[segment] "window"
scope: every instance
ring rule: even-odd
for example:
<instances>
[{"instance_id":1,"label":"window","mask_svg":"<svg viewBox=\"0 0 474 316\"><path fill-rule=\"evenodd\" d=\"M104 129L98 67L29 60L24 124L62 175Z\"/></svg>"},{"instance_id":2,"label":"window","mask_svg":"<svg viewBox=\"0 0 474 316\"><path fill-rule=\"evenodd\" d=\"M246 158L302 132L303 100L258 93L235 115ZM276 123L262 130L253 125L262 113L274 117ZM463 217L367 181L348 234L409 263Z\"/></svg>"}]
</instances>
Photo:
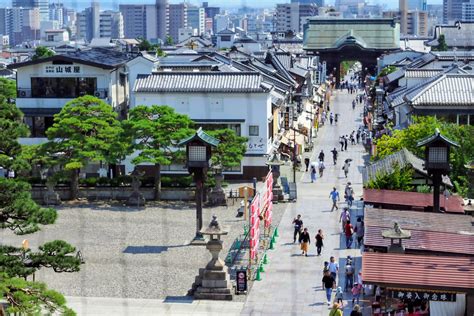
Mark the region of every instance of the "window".
<instances>
[{"instance_id":1,"label":"window","mask_svg":"<svg viewBox=\"0 0 474 316\"><path fill-rule=\"evenodd\" d=\"M231 36L221 36L221 41L224 41L222 42L226 41L229 42L227 41L231 41Z\"/></svg>"},{"instance_id":2,"label":"window","mask_svg":"<svg viewBox=\"0 0 474 316\"><path fill-rule=\"evenodd\" d=\"M259 136L259 126L254 125L252 126L253 125L249 126L249 136Z\"/></svg>"},{"instance_id":3,"label":"window","mask_svg":"<svg viewBox=\"0 0 474 316\"><path fill-rule=\"evenodd\" d=\"M32 77L31 80L32 98L74 98L86 95L93 95L97 88L96 78L72 78L42 77Z\"/></svg>"},{"instance_id":4,"label":"window","mask_svg":"<svg viewBox=\"0 0 474 316\"><path fill-rule=\"evenodd\" d=\"M24 122L29 128L31 137L46 137L45 133L48 128L52 126L54 122L54 118L52 117L34 116L25 116L24 118Z\"/></svg>"}]
</instances>

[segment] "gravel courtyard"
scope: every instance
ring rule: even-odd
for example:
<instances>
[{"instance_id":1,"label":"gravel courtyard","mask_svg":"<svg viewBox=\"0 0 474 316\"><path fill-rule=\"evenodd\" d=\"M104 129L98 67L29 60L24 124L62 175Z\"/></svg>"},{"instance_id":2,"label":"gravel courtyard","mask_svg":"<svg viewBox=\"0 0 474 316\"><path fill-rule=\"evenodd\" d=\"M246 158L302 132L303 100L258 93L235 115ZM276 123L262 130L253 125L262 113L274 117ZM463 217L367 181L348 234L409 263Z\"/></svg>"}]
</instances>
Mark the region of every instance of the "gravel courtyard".
<instances>
[{"instance_id":1,"label":"gravel courtyard","mask_svg":"<svg viewBox=\"0 0 474 316\"><path fill-rule=\"evenodd\" d=\"M209 252L202 246L189 246L195 232L195 207L193 203L175 202L163 202L149 205L145 208L137 208L105 204L64 205L58 208L58 219L56 224L43 227L42 231L27 236L16 236L5 230L0 232L1 243L20 246L23 239L29 239L31 249L36 249L40 244L59 238L70 243L83 253L85 264L81 266L81 272L56 274L48 269L40 270L36 275L36 280L46 282L50 288L55 289L69 296L148 298L182 297L191 286L200 267L204 267L210 258ZM238 203L227 207L203 208L204 225L208 224L213 214L217 215L221 225L230 225L230 234L224 237L224 250L220 253L223 260L234 239L243 232L244 219L235 217ZM274 209L274 224L278 223L287 204L275 204Z\"/></svg>"}]
</instances>

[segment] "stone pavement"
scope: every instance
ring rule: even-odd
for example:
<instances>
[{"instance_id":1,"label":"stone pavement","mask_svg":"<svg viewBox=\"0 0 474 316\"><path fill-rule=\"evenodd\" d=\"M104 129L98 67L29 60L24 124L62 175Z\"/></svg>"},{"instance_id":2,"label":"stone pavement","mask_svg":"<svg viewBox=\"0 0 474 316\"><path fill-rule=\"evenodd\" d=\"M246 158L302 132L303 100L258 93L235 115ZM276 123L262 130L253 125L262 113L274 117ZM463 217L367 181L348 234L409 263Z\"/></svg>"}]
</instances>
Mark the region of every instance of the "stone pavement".
<instances>
[{"instance_id":1,"label":"stone pavement","mask_svg":"<svg viewBox=\"0 0 474 316\"><path fill-rule=\"evenodd\" d=\"M171 299L159 300L147 299L115 298L81 297L66 297L68 306L74 310L78 316L152 316L160 315L167 316L183 315L196 316L215 316L222 315L235 316L239 315L244 303L240 302L231 302L196 300L179 298L175 300Z\"/></svg>"},{"instance_id":2,"label":"stone pavement","mask_svg":"<svg viewBox=\"0 0 474 316\"><path fill-rule=\"evenodd\" d=\"M311 184L308 173L301 175L298 184L298 199L296 203L288 204L279 226L279 238L274 251L270 252L269 261L262 276L263 281L255 282L246 302L242 315L328 315L329 311L324 292L321 288L322 271L324 261L329 261L329 256L335 256L339 263L341 272L337 281L339 286L343 286L345 258L349 255L356 258L356 271L360 270L360 249L345 249L345 242L341 234L341 225L339 221L340 211L330 212L331 204L329 194L333 186L336 186L343 201L343 190L348 180L352 182L356 200L360 198L362 191L362 179L360 171L364 163L363 159L364 151L362 145L348 146L348 151L340 152L337 165L333 167L331 151L335 146L339 152L340 147L338 141L339 136L343 134L349 134L362 124L362 105L357 105L356 109L352 110L351 103L355 95L337 91L334 95L331 104L331 112L340 114L340 119L337 126L327 124L319 130L311 160L316 161L321 148L325 153L325 161L326 169L322 178L318 178L316 182ZM292 220L297 214L301 214L302 218L312 237L309 256L302 256L298 244L293 244L293 229ZM319 229L323 229L325 236L325 246L320 257L316 256L316 248L314 244L314 237ZM353 158L348 179L343 176L342 165L346 158ZM352 307L350 302L345 302L346 307L343 315L349 315ZM352 218L356 218L354 213L362 214L362 210L355 207L352 211ZM344 201L339 206L345 206Z\"/></svg>"}]
</instances>

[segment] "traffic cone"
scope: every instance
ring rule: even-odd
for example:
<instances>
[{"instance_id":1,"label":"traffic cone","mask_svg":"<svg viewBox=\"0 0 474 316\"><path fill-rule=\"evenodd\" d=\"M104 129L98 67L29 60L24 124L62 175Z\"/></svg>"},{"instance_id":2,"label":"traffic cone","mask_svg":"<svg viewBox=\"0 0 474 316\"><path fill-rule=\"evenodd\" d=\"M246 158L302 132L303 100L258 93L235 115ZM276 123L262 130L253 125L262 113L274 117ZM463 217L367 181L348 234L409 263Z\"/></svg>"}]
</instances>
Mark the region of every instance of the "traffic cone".
<instances>
[{"instance_id":1,"label":"traffic cone","mask_svg":"<svg viewBox=\"0 0 474 316\"><path fill-rule=\"evenodd\" d=\"M275 237L279 237L278 231L278 227L275 227L274 234Z\"/></svg>"},{"instance_id":2,"label":"traffic cone","mask_svg":"<svg viewBox=\"0 0 474 316\"><path fill-rule=\"evenodd\" d=\"M261 272L265 272L264 267L264 266L261 262L259 266L259 271Z\"/></svg>"},{"instance_id":3,"label":"traffic cone","mask_svg":"<svg viewBox=\"0 0 474 316\"><path fill-rule=\"evenodd\" d=\"M265 252L263 259L263 263L265 264L268 264L268 260L267 255Z\"/></svg>"},{"instance_id":4,"label":"traffic cone","mask_svg":"<svg viewBox=\"0 0 474 316\"><path fill-rule=\"evenodd\" d=\"M274 248L274 243L273 239L271 239L269 249L273 250Z\"/></svg>"},{"instance_id":5,"label":"traffic cone","mask_svg":"<svg viewBox=\"0 0 474 316\"><path fill-rule=\"evenodd\" d=\"M262 279L260 274L260 270L258 269L257 268L256 274L255 281L261 281Z\"/></svg>"}]
</instances>

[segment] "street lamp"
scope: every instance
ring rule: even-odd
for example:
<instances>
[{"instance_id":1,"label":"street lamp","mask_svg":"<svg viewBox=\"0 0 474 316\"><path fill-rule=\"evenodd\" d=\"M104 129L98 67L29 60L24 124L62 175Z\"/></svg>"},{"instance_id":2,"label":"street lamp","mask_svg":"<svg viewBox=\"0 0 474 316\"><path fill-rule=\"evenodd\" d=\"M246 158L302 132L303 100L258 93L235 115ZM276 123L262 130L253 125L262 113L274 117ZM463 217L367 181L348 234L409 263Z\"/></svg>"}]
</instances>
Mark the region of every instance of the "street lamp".
<instances>
[{"instance_id":1,"label":"street lamp","mask_svg":"<svg viewBox=\"0 0 474 316\"><path fill-rule=\"evenodd\" d=\"M428 137L418 142L417 147L425 146L425 158L424 169L427 170L428 175L432 176L433 182L433 191L434 195L433 200L433 206L434 212L440 212L440 188L442 175L447 175L450 169L449 160L450 146L459 147L459 145L453 141L441 135L439 129L436 129L434 135Z\"/></svg>"},{"instance_id":2,"label":"street lamp","mask_svg":"<svg viewBox=\"0 0 474 316\"><path fill-rule=\"evenodd\" d=\"M207 134L200 127L195 134L179 142L178 146L186 145L186 165L190 174L194 174L194 179L196 186L195 198L196 204L196 234L191 244L202 245L206 245L201 231L202 227L202 213L203 189L206 172L210 165L211 153L211 148L215 147L219 144L219 140L214 138Z\"/></svg>"}]
</instances>

